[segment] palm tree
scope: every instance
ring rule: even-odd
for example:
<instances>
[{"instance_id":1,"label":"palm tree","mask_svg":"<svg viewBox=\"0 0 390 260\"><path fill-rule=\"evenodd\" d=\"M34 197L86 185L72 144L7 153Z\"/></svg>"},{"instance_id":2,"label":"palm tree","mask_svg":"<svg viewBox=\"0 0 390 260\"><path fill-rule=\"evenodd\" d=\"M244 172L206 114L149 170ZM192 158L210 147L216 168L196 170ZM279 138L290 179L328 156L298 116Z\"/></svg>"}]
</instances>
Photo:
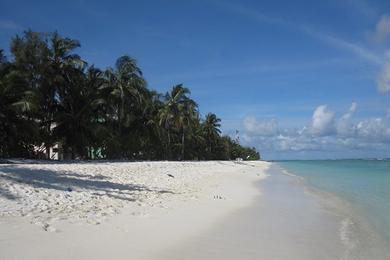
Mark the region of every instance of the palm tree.
<instances>
[{"instance_id":1,"label":"palm tree","mask_svg":"<svg viewBox=\"0 0 390 260\"><path fill-rule=\"evenodd\" d=\"M143 105L142 116L138 117L137 121L139 125L139 133L138 135L141 142L141 148L144 154L143 158L152 159L161 158L164 153L163 141L164 134L159 124L158 114L160 110L163 105L162 98L163 96L159 93L155 91L150 91L148 96L144 101Z\"/></svg>"},{"instance_id":2,"label":"palm tree","mask_svg":"<svg viewBox=\"0 0 390 260\"><path fill-rule=\"evenodd\" d=\"M190 125L191 120L197 113L197 103L188 97L190 93L189 89L183 86L183 84L179 84L172 88L171 92L166 93L164 103L162 107L159 112L159 122L160 126L164 127L167 133L167 152L168 158L171 158L171 135L172 131L176 129L181 130L181 159L184 159L184 153L185 131Z\"/></svg>"},{"instance_id":3,"label":"palm tree","mask_svg":"<svg viewBox=\"0 0 390 260\"><path fill-rule=\"evenodd\" d=\"M96 86L89 84L82 71L76 69L67 71L65 88L67 95L62 97L58 105L57 111L54 117L56 124L53 131L57 140L62 140L65 152L70 152L72 160L78 155L82 157L87 157L87 148L91 142L90 140L93 138L93 105L95 101Z\"/></svg>"},{"instance_id":4,"label":"palm tree","mask_svg":"<svg viewBox=\"0 0 390 260\"><path fill-rule=\"evenodd\" d=\"M89 108L91 101L88 96L88 89L85 89L85 80L84 73L87 63L82 60L79 55L73 53L74 50L80 46L79 41L62 37L55 31L50 37L50 76L49 74L50 84L54 90L55 110L53 116L53 121L56 124L47 123L48 131L52 132L54 139L62 141L66 152L70 151L72 159L75 159L76 154L84 155L85 146L86 142L85 137L89 131L87 126L88 120L86 114Z\"/></svg>"},{"instance_id":5,"label":"palm tree","mask_svg":"<svg viewBox=\"0 0 390 260\"><path fill-rule=\"evenodd\" d=\"M50 78L57 76L55 75L50 76L50 50L48 43L47 35L29 30L25 32L22 37L17 36L12 39L11 46L11 51L14 57L13 67L14 66L13 71L18 74L27 82L25 87L37 93L38 102L37 103L38 107L36 111L35 117L40 129L39 137L41 141L48 149L52 144L51 126L55 107L55 91L54 84L50 84ZM51 157L47 152L47 160Z\"/></svg>"},{"instance_id":6,"label":"palm tree","mask_svg":"<svg viewBox=\"0 0 390 260\"><path fill-rule=\"evenodd\" d=\"M165 143L165 148L166 152L165 155L166 159L170 159L171 157L171 130L173 119L173 115L171 112L170 105L169 107L168 102L164 102L163 106L159 109L158 116L158 120L159 120L158 124L164 129L167 134L167 139Z\"/></svg>"},{"instance_id":7,"label":"palm tree","mask_svg":"<svg viewBox=\"0 0 390 260\"><path fill-rule=\"evenodd\" d=\"M77 70L82 70L85 64L78 55L73 54L73 50L80 46L78 41L67 38L62 38L56 32L47 34L34 32L30 30L24 33L23 37L16 36L12 41L11 46L11 50L15 59L15 70L25 78L27 86L37 94L39 107L36 112L36 120L40 125L40 136L46 148L47 158L50 159L50 148L56 140L53 134L55 115L64 98L68 96L69 92L69 84L75 85L75 81L71 83L73 73Z\"/></svg>"},{"instance_id":8,"label":"palm tree","mask_svg":"<svg viewBox=\"0 0 390 260\"><path fill-rule=\"evenodd\" d=\"M66 67L77 68L81 68L85 66L86 62L82 60L80 56L74 53L73 52L75 48L81 47L79 41L74 39L66 38L61 37L56 31L51 36L50 41L50 45L51 59L53 66L57 69L62 70L66 70ZM59 72L61 71L56 71Z\"/></svg>"},{"instance_id":9,"label":"palm tree","mask_svg":"<svg viewBox=\"0 0 390 260\"><path fill-rule=\"evenodd\" d=\"M189 131L192 125L193 125L195 120L198 120L198 116L197 105L194 100L188 99L186 101L181 104L180 105L179 110L178 127L181 128L181 160L184 160L185 152L185 136L188 129Z\"/></svg>"},{"instance_id":10,"label":"palm tree","mask_svg":"<svg viewBox=\"0 0 390 260\"><path fill-rule=\"evenodd\" d=\"M101 89L102 94L106 96L107 122L113 126L114 134L113 138L116 139L116 144L120 146L126 144L124 139L129 132L124 133L124 130L129 128L136 118L135 114L141 110L142 110L142 105L148 93L145 80L143 79L141 71L137 65L136 61L128 56L126 55L119 58L116 62L115 69L107 69L104 74L106 82ZM114 149L111 151L118 150L119 149Z\"/></svg>"},{"instance_id":11,"label":"palm tree","mask_svg":"<svg viewBox=\"0 0 390 260\"><path fill-rule=\"evenodd\" d=\"M221 123L220 125L221 120L214 114L212 113L208 113L205 118L204 122L203 123L203 130L208 144L207 148L207 152L208 152L210 156L212 156L211 154L213 150L213 146L216 142L217 140L220 136L221 130L220 131Z\"/></svg>"},{"instance_id":12,"label":"palm tree","mask_svg":"<svg viewBox=\"0 0 390 260\"><path fill-rule=\"evenodd\" d=\"M0 157L17 156L22 156L29 157L33 156L33 145L36 140L35 137L37 133L37 125L31 118L31 113L36 107L35 93L27 89L25 81L21 75L12 69L12 66L4 57L0 64L0 147Z\"/></svg>"}]
</instances>

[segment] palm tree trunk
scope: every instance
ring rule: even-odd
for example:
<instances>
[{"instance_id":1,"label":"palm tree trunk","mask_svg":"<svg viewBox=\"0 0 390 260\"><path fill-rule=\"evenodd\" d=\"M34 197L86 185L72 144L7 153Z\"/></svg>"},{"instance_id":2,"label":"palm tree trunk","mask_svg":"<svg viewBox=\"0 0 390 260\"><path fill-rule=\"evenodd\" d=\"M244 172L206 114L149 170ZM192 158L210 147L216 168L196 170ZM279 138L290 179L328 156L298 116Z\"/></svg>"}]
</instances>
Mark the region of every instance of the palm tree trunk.
<instances>
[{"instance_id":1,"label":"palm tree trunk","mask_svg":"<svg viewBox=\"0 0 390 260\"><path fill-rule=\"evenodd\" d=\"M209 155L211 158L212 150L212 144L210 140L209 142Z\"/></svg>"},{"instance_id":2,"label":"palm tree trunk","mask_svg":"<svg viewBox=\"0 0 390 260\"><path fill-rule=\"evenodd\" d=\"M120 138L122 135L122 124L124 109L124 101L122 97L121 102L121 103L118 115L119 132L119 134Z\"/></svg>"},{"instance_id":3,"label":"palm tree trunk","mask_svg":"<svg viewBox=\"0 0 390 260\"><path fill-rule=\"evenodd\" d=\"M47 159L49 160L51 159L51 155L50 151L51 145L48 143L45 144L46 150ZM50 122L47 126L47 129L46 130L49 135L50 135L51 128L51 124Z\"/></svg>"},{"instance_id":4,"label":"palm tree trunk","mask_svg":"<svg viewBox=\"0 0 390 260\"><path fill-rule=\"evenodd\" d=\"M75 148L72 144L71 151L71 156L72 160L75 160Z\"/></svg>"},{"instance_id":5,"label":"palm tree trunk","mask_svg":"<svg viewBox=\"0 0 390 260\"><path fill-rule=\"evenodd\" d=\"M185 131L183 127L182 134L182 147L181 156L181 160L184 160L184 156L185 146L184 147L185 143Z\"/></svg>"},{"instance_id":6,"label":"palm tree trunk","mask_svg":"<svg viewBox=\"0 0 390 260\"><path fill-rule=\"evenodd\" d=\"M168 161L171 157L171 153L170 144L171 140L170 135L170 131L168 127L168 140L167 151L167 155L168 159L167 157Z\"/></svg>"}]
</instances>

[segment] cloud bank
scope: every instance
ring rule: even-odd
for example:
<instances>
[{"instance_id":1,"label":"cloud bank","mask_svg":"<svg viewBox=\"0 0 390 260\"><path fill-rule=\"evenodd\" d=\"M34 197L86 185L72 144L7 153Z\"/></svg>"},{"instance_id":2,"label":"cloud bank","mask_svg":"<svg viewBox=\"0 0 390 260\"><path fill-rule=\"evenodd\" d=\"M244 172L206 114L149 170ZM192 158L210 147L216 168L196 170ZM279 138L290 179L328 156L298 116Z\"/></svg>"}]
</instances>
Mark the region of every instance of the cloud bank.
<instances>
[{"instance_id":1,"label":"cloud bank","mask_svg":"<svg viewBox=\"0 0 390 260\"><path fill-rule=\"evenodd\" d=\"M326 105L319 105L313 112L311 120L309 119L307 124L298 128L280 128L276 119L268 120L260 120L253 117L246 117L243 122L244 129L241 139L245 144L255 145L261 152L268 153L276 153L278 152L289 153L293 156L296 152L304 152L308 153L317 151L329 153L335 152L343 154L343 151L347 158L350 151L358 151L365 152L369 151L380 152L383 154L390 152L390 111L384 113L383 117L368 118L357 120L353 118L357 110L357 103L352 103L348 110L339 117Z\"/></svg>"}]
</instances>

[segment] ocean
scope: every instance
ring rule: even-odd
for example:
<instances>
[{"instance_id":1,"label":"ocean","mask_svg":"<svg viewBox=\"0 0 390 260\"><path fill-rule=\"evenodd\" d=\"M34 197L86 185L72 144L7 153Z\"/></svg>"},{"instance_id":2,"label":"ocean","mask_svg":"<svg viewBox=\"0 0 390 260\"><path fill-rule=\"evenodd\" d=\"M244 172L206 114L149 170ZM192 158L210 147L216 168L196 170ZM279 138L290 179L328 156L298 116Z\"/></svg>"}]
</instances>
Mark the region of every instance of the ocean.
<instances>
[{"instance_id":1,"label":"ocean","mask_svg":"<svg viewBox=\"0 0 390 260\"><path fill-rule=\"evenodd\" d=\"M316 196L322 196L327 202L334 201L334 208L337 214L342 214L344 217L344 222L340 224L340 238L350 243L351 253L349 259L390 259L390 159L385 160L329 160L295 161L282 161L276 162L289 174L294 175L299 177L307 188L308 192L312 191Z\"/></svg>"}]
</instances>

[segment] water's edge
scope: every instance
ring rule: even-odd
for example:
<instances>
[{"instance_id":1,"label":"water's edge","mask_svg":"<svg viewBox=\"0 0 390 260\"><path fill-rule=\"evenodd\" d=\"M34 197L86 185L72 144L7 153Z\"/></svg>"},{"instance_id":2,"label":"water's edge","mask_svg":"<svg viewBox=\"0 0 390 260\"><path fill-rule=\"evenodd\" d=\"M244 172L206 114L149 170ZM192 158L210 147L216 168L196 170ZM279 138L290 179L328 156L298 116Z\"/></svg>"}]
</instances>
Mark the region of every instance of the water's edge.
<instances>
[{"instance_id":1,"label":"water's edge","mask_svg":"<svg viewBox=\"0 0 390 260\"><path fill-rule=\"evenodd\" d=\"M276 163L275 167L279 167L281 173L294 178L297 184L302 186L305 191L305 193L316 198L324 210L341 218L339 225L339 238L345 247L345 251L341 259L389 259L389 253L383 239L372 227L366 219L347 201L336 194L321 189L313 186L304 177L294 174L282 165Z\"/></svg>"},{"instance_id":2,"label":"water's edge","mask_svg":"<svg viewBox=\"0 0 390 260\"><path fill-rule=\"evenodd\" d=\"M178 256L185 256L185 259L297 259L303 260L320 259L352 259L347 256L346 246L341 240L339 233L342 220L340 216L321 207L318 198L307 193L304 186L299 182L297 177L283 174L282 169L275 163L266 172L269 176L263 180L252 184L259 188L261 194L257 197L252 205L234 212L220 221L209 230L195 237L183 242L167 254L164 259L174 259ZM344 229L348 229L350 223L344 223Z\"/></svg>"}]
</instances>

